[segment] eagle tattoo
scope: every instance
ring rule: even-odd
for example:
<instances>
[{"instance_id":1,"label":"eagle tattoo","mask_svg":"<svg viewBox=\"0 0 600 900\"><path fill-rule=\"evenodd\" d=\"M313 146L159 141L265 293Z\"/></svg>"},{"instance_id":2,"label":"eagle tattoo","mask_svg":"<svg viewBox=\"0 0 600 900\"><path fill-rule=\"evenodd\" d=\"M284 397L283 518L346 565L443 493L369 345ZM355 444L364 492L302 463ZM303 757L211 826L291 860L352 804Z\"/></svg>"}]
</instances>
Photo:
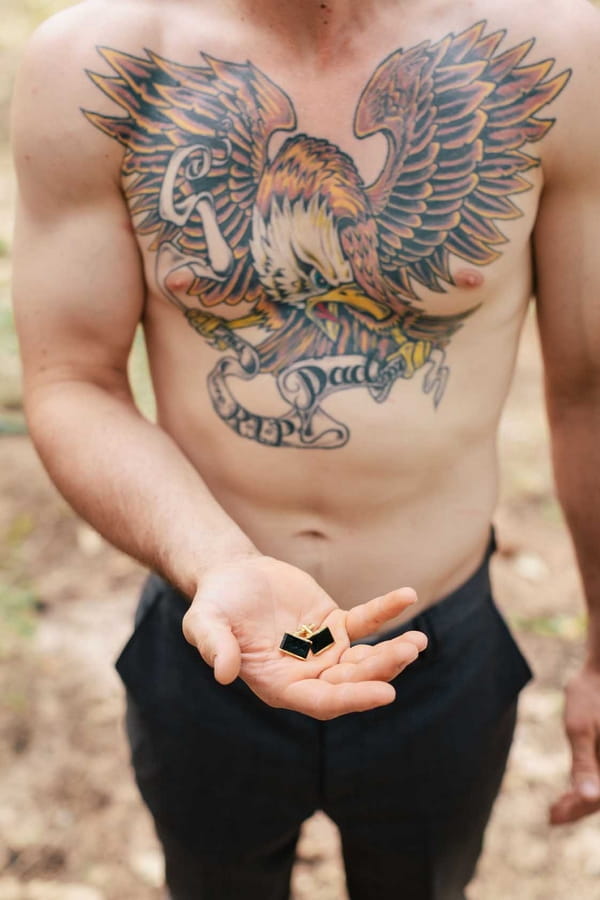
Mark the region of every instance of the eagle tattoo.
<instances>
[{"instance_id":1,"label":"eagle tattoo","mask_svg":"<svg viewBox=\"0 0 600 900\"><path fill-rule=\"evenodd\" d=\"M147 50L142 58L107 48L98 50L115 74L88 73L95 85L126 112L115 117L85 110L88 121L124 146L123 184L136 232L148 238L159 288L220 356L208 377L208 389L216 414L238 434L265 445L323 449L343 446L350 438L349 428L325 411L327 395L343 390L364 388L376 402L384 402L396 382L421 372L424 391L439 405L449 374L445 353L451 339L477 307L459 315L427 315L418 296L422 288L446 294L453 283L450 265L453 256L482 267L499 258L506 239L500 225L523 214L512 198L532 188L524 174L541 163L526 150L545 136L555 121L536 115L559 95L571 76L570 70L550 76L556 60L524 63L535 43L533 39L500 52L506 31L487 33L484 21L461 33L391 53L377 68L358 99L353 134L360 140L382 132L387 142L387 158L375 182L365 185L352 158L327 140L294 132L274 155L269 153L270 138L278 131L296 132L296 115L290 98L250 61L239 65L202 54L202 66L180 65ZM261 375L273 379L283 406L277 416L247 408L235 398L236 379L251 380Z\"/></svg>"}]
</instances>

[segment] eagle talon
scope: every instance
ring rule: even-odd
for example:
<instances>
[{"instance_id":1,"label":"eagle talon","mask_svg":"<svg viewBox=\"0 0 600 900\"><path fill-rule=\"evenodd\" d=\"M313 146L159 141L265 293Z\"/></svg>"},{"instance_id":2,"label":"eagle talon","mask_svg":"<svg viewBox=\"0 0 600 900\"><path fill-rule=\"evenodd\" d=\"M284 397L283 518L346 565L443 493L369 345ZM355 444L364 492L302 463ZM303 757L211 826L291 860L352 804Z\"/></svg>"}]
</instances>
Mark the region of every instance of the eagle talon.
<instances>
[{"instance_id":1,"label":"eagle talon","mask_svg":"<svg viewBox=\"0 0 600 900\"><path fill-rule=\"evenodd\" d=\"M376 402L381 403L386 400L397 378L402 376L405 368L405 361L400 358L392 362L385 363L378 373L376 382L368 386L369 392Z\"/></svg>"},{"instance_id":2,"label":"eagle talon","mask_svg":"<svg viewBox=\"0 0 600 900\"><path fill-rule=\"evenodd\" d=\"M411 378L417 370L423 366L429 360L432 350L432 345L430 341L422 340L413 340L407 337L398 325L391 330L390 335L394 340L398 346L386 357L386 364L395 363L401 363L401 377L406 378Z\"/></svg>"},{"instance_id":3,"label":"eagle talon","mask_svg":"<svg viewBox=\"0 0 600 900\"><path fill-rule=\"evenodd\" d=\"M406 377L404 374L406 370L406 362L402 357L391 362L386 363L380 372L380 379L383 381L392 381L401 376Z\"/></svg>"},{"instance_id":4,"label":"eagle talon","mask_svg":"<svg viewBox=\"0 0 600 900\"><path fill-rule=\"evenodd\" d=\"M194 330L198 333L212 346L221 351L228 349L230 342L229 330L224 319L213 315L204 313L199 310L186 310L186 317L188 322Z\"/></svg>"},{"instance_id":5,"label":"eagle talon","mask_svg":"<svg viewBox=\"0 0 600 900\"><path fill-rule=\"evenodd\" d=\"M445 353L441 350L437 349L431 352L429 363L429 370L424 377L423 390L427 395L433 392L434 406L437 408L444 394L450 372L449 367L444 364L445 360Z\"/></svg>"}]
</instances>

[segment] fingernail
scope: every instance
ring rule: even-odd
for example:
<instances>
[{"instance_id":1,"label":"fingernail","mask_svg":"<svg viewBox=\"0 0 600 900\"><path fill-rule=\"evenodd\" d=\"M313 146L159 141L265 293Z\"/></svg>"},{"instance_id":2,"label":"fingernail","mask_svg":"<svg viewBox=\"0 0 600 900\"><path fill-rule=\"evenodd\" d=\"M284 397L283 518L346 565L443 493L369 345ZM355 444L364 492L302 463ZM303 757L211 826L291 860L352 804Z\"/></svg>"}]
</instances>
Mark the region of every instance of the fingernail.
<instances>
[{"instance_id":1,"label":"fingernail","mask_svg":"<svg viewBox=\"0 0 600 900\"><path fill-rule=\"evenodd\" d=\"M600 799L600 783L596 780L591 778L587 778L578 783L577 789L581 796L589 800L596 800Z\"/></svg>"}]
</instances>

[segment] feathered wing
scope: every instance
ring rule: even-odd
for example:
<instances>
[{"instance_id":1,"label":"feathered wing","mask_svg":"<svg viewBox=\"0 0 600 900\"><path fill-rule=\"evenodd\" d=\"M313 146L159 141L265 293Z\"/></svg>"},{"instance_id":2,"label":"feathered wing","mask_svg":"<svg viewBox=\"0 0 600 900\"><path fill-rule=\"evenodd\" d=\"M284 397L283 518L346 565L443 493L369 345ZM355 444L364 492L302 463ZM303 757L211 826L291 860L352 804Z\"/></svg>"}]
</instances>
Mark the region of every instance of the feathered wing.
<instances>
[{"instance_id":1,"label":"feathered wing","mask_svg":"<svg viewBox=\"0 0 600 900\"><path fill-rule=\"evenodd\" d=\"M187 208L192 211L185 222L176 223L161 210L161 193L169 164L177 151L189 163L172 173L172 204L181 210L196 193L210 197L218 229L231 252L232 262L223 279L198 278L187 292L202 297L203 305L257 300L264 293L251 262L249 247L253 209L259 180L267 163L268 141L275 131L295 128L294 108L286 95L251 63L237 64L220 61L203 54L205 65L196 67L176 64L147 50L145 59L106 48L99 51L116 75L110 76L88 72L93 82L109 97L125 110L126 116L109 116L87 111L85 115L94 125L126 147L123 165L127 197L139 234L153 236L151 250L173 241L182 254L207 261L206 222L191 200Z\"/></svg>"},{"instance_id":2,"label":"feathered wing","mask_svg":"<svg viewBox=\"0 0 600 900\"><path fill-rule=\"evenodd\" d=\"M388 143L388 154L382 173L367 191L378 226L381 266L394 290L406 297L415 297L415 283L440 292L452 283L449 262L451 253L477 266L491 263L501 255L499 248L507 241L496 221L516 219L523 213L510 198L532 187L522 175L540 162L523 151L524 146L542 139L555 122L535 115L558 95L570 78L569 70L548 78L555 61L549 60L521 66L535 42L530 40L499 54L496 50L505 36L504 30L485 35L485 21L456 36L450 35L435 45L427 41L409 50L394 52L378 67L360 98L355 119L355 132L359 139L383 131ZM431 337L433 333L449 335L461 324L457 318L416 316L413 328Z\"/></svg>"}]
</instances>

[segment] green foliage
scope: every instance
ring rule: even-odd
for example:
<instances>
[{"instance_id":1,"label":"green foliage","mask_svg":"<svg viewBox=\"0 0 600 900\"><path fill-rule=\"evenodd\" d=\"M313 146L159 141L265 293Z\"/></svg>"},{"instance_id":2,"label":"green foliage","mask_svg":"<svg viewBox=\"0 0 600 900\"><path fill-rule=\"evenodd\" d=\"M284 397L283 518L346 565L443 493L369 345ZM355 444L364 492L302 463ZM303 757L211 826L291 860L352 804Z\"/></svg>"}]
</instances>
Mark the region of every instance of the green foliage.
<instances>
[{"instance_id":1,"label":"green foliage","mask_svg":"<svg viewBox=\"0 0 600 900\"><path fill-rule=\"evenodd\" d=\"M25 541L32 533L35 527L35 524L31 515L27 512L23 512L14 517L5 534L5 543L9 551L18 551Z\"/></svg>"},{"instance_id":2,"label":"green foliage","mask_svg":"<svg viewBox=\"0 0 600 900\"><path fill-rule=\"evenodd\" d=\"M13 637L28 638L32 636L36 626L38 599L31 588L0 584L0 619L2 635L2 642L0 642L0 656L3 649L6 649L7 637L6 628L11 632Z\"/></svg>"},{"instance_id":3,"label":"green foliage","mask_svg":"<svg viewBox=\"0 0 600 900\"><path fill-rule=\"evenodd\" d=\"M570 641L580 641L586 633L586 618L583 614L577 615L563 613L563 614L523 617L517 616L511 618L511 623L517 631L530 633L543 637L559 638Z\"/></svg>"},{"instance_id":4,"label":"green foliage","mask_svg":"<svg viewBox=\"0 0 600 900\"><path fill-rule=\"evenodd\" d=\"M0 538L0 659L5 658L13 650L15 645L30 638L35 630L39 600L29 581L27 561L25 551L27 542L36 527L32 515L23 511L14 517Z\"/></svg>"},{"instance_id":5,"label":"green foliage","mask_svg":"<svg viewBox=\"0 0 600 900\"><path fill-rule=\"evenodd\" d=\"M0 305L0 351L16 352L17 348L17 344L14 327L14 319L12 311L10 307L4 305Z\"/></svg>"},{"instance_id":6,"label":"green foliage","mask_svg":"<svg viewBox=\"0 0 600 900\"><path fill-rule=\"evenodd\" d=\"M155 403L153 390L151 382L146 348L142 330L139 326L129 361L128 372L136 404L144 415L151 420L155 421Z\"/></svg>"}]
</instances>

